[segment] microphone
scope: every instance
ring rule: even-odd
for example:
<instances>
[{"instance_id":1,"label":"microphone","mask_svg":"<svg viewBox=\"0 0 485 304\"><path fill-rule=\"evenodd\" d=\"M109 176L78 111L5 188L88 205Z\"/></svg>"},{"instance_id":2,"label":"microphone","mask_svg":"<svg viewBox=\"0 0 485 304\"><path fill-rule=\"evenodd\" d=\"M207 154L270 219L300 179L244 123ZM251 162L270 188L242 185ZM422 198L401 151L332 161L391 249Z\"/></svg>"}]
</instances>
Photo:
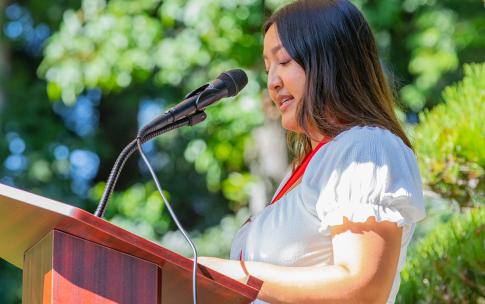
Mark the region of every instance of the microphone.
<instances>
[{"instance_id":1,"label":"microphone","mask_svg":"<svg viewBox=\"0 0 485 304\"><path fill-rule=\"evenodd\" d=\"M164 127L172 123L189 115L202 111L207 107L220 99L237 95L246 85L248 81L246 73L240 69L234 69L222 73L213 81L200 87L187 95L183 101L162 114L140 129L137 135L137 138L142 138L147 134Z\"/></svg>"}]
</instances>

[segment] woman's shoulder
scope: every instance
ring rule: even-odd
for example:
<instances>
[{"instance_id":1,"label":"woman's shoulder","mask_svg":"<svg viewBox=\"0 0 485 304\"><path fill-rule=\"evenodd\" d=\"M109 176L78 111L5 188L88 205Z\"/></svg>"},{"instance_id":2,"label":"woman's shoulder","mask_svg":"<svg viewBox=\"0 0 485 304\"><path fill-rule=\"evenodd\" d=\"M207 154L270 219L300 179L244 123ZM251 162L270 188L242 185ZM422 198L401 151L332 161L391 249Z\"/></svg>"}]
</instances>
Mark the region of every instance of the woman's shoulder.
<instances>
[{"instance_id":1,"label":"woman's shoulder","mask_svg":"<svg viewBox=\"0 0 485 304\"><path fill-rule=\"evenodd\" d=\"M340 171L352 165L359 163L366 163L380 166L384 165L398 167L411 165L417 168L413 163L417 162L413 151L403 142L401 138L385 128L366 126L356 126L340 133L314 155L309 165L309 175L315 175L320 176L324 171L333 172L336 170Z\"/></svg>"},{"instance_id":2,"label":"woman's shoulder","mask_svg":"<svg viewBox=\"0 0 485 304\"><path fill-rule=\"evenodd\" d=\"M387 129L374 126L355 126L340 133L331 141L336 148L345 148L357 145L362 147L371 146L378 148L401 148L407 150L412 151L402 140L401 138Z\"/></svg>"},{"instance_id":3,"label":"woman's shoulder","mask_svg":"<svg viewBox=\"0 0 485 304\"><path fill-rule=\"evenodd\" d=\"M381 127L365 126L356 126L340 133L322 148L314 155L315 162L319 162L323 159L327 159L331 158L333 163L344 158L380 157L387 155L399 154L414 158L415 156L413 150L404 143L401 138L390 131Z\"/></svg>"}]
</instances>

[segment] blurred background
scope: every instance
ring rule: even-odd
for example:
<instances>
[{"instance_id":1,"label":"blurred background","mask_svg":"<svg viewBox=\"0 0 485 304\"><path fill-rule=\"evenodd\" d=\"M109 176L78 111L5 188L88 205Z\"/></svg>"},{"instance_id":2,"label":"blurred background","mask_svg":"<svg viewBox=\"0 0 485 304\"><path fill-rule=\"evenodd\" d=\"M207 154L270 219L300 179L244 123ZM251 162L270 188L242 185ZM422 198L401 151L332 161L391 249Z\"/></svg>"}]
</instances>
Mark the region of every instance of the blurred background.
<instances>
[{"instance_id":1,"label":"blurred background","mask_svg":"<svg viewBox=\"0 0 485 304\"><path fill-rule=\"evenodd\" d=\"M243 68L249 76L249 83L239 96L207 109L208 119L198 126L166 134L143 146L180 220L193 237L201 255L227 257L233 235L248 216L263 208L288 168L285 134L279 126L279 117L267 98L262 51L262 25L272 11L290 1L278 0L110 0L30 0L18 1L0 0L0 182L73 205L91 212L95 210L110 170L118 154L135 136L138 129L157 114L182 99L185 94L218 76L220 72L236 67ZM428 216L418 227L402 277L398 303L485 303L485 21L485 3L479 0L355 0L373 28L388 77L395 88L399 103L398 114L414 144L423 178ZM170 218L145 166L136 153L126 164L106 213L106 218L115 224L187 256L191 255L190 249ZM1 259L0 264L0 303L21 303L21 271Z\"/></svg>"}]
</instances>

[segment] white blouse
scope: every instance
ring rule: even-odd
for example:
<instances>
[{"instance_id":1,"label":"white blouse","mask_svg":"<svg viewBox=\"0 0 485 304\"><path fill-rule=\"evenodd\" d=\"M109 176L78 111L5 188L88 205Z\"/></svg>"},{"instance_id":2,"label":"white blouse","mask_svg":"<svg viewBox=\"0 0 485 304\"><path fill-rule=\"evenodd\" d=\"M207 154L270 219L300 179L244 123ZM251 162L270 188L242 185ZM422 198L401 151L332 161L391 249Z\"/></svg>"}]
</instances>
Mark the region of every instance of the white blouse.
<instances>
[{"instance_id":1,"label":"white blouse","mask_svg":"<svg viewBox=\"0 0 485 304\"><path fill-rule=\"evenodd\" d=\"M330 226L342 224L344 216L353 222L364 222L373 215L377 221L391 221L403 228L400 256L398 267L388 302L393 304L401 282L399 273L404 265L407 247L411 239L416 222L425 217L420 174L414 153L399 137L384 129L376 127L354 127L341 133L317 151L309 163L300 183L284 195L279 201L266 207L248 223L242 226L234 238L231 250L231 259L240 259L240 253L245 261L257 261L286 266L316 266L333 264L333 255ZM280 185L277 194L291 175L290 171Z\"/></svg>"}]
</instances>

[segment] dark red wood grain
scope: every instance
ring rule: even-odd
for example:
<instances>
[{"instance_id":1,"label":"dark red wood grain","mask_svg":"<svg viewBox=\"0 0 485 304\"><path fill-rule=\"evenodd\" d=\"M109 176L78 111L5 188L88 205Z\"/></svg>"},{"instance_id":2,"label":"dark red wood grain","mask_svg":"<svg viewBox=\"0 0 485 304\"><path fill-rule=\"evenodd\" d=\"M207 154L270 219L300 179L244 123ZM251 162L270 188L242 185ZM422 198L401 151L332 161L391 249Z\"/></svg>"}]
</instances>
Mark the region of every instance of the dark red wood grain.
<instances>
[{"instance_id":1,"label":"dark red wood grain","mask_svg":"<svg viewBox=\"0 0 485 304\"><path fill-rule=\"evenodd\" d=\"M54 230L50 233L40 242L33 247L31 257L34 265L40 271L30 272L31 278L26 279L33 283L29 287L24 280L27 290L33 290L30 295L24 298L24 303L87 303L160 304L160 269L154 264L59 231ZM38 265L42 265L39 269Z\"/></svg>"}]
</instances>

